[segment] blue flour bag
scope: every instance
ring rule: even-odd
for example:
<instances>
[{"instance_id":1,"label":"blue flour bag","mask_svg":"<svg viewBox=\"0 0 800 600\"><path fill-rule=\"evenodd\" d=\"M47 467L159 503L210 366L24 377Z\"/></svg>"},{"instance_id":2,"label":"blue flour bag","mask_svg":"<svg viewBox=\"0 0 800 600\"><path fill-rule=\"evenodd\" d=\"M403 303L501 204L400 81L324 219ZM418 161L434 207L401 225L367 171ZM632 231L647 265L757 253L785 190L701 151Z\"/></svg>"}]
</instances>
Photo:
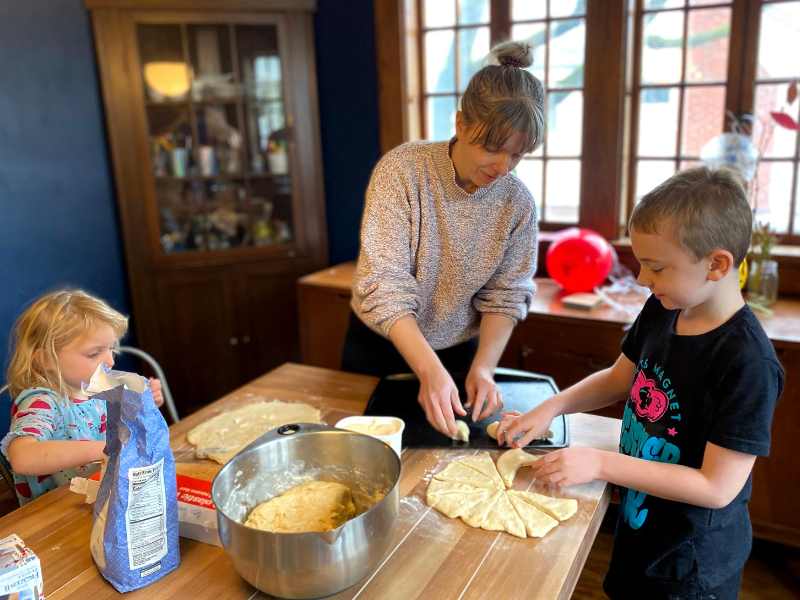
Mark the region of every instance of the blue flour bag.
<instances>
[{"instance_id":1,"label":"blue flour bag","mask_svg":"<svg viewBox=\"0 0 800 600\"><path fill-rule=\"evenodd\" d=\"M147 378L138 375L109 369L101 364L84 392L93 398L106 401L108 414L105 452L108 458L94 505L94 515L90 542L92 555L102 575L120 592L128 592L145 586L159 579L176 568L180 563L176 479L174 459L169 442L169 432L166 422L155 404Z\"/></svg>"}]
</instances>

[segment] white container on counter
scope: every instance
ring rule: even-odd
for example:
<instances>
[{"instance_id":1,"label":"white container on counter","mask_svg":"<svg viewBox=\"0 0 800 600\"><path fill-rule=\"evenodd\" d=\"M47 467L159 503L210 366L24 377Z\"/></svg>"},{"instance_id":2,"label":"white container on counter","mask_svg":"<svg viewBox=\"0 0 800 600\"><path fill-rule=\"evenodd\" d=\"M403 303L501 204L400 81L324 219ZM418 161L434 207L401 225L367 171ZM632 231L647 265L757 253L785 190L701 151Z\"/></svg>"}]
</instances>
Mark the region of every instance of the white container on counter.
<instances>
[{"instance_id":1,"label":"white container on counter","mask_svg":"<svg viewBox=\"0 0 800 600\"><path fill-rule=\"evenodd\" d=\"M403 420L395 417L369 416L351 416L340 420L336 425L337 428L350 430L372 436L388 444L397 454L400 458L402 450L402 434L406 425ZM378 435L372 431L380 431L383 427L388 427L395 430L393 432L385 435ZM352 430L350 426L356 426Z\"/></svg>"}]
</instances>

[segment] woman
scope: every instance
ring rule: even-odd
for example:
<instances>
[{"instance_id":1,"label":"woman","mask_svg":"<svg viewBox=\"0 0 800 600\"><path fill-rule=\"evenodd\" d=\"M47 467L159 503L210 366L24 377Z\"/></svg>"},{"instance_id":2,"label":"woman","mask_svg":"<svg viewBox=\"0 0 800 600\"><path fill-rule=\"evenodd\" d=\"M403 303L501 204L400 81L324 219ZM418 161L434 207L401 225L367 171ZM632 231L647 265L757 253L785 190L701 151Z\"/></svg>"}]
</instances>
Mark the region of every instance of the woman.
<instances>
[{"instance_id":1,"label":"woman","mask_svg":"<svg viewBox=\"0 0 800 600\"><path fill-rule=\"evenodd\" d=\"M532 278L536 267L536 211L533 196L514 175L509 175L523 156L540 146L544 133L544 93L541 83L524 68L532 64L531 46L510 41L493 49L489 59L499 64L486 66L472 76L456 117L456 137L449 142L410 142L390 151L376 166L367 191L359 257L353 289L352 316L344 351L343 370L380 376L412 369L421 382L419 400L431 425L448 436L456 433L454 413L466 415L449 371L466 371L467 408L471 408L474 421L490 416L502 408L502 399L492 375L516 322L526 317L535 289Z\"/></svg>"}]
</instances>

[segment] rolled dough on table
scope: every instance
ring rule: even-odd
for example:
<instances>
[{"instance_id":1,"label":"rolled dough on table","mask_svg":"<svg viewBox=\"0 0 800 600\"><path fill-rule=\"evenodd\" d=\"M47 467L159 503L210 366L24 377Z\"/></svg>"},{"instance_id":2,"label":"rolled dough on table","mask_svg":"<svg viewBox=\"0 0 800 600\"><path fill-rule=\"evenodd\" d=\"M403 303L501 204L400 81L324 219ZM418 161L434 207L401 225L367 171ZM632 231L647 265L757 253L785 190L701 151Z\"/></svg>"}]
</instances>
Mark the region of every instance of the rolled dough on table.
<instances>
[{"instance_id":1,"label":"rolled dough on table","mask_svg":"<svg viewBox=\"0 0 800 600\"><path fill-rule=\"evenodd\" d=\"M187 440L199 449L216 448L225 449L215 453L209 453L208 457L221 464L225 464L242 449L268 431L280 426L295 423L321 423L321 414L319 410L307 404L275 401L251 404L238 409L223 413L192 429L187 435Z\"/></svg>"}]
</instances>

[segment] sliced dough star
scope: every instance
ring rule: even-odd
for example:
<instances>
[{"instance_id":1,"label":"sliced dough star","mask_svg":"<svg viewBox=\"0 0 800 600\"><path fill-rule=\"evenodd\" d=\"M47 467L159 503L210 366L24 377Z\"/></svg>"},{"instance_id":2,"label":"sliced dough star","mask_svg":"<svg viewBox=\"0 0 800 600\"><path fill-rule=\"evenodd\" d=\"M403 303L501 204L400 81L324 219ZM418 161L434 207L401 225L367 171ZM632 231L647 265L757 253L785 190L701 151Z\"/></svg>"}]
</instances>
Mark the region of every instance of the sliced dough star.
<instances>
[{"instance_id":1,"label":"sliced dough star","mask_svg":"<svg viewBox=\"0 0 800 600\"><path fill-rule=\"evenodd\" d=\"M555 498L546 496L541 494L530 492L524 492L510 491L508 492L512 497L516 497L536 507L559 521L563 521L570 518L577 512L578 504L576 499Z\"/></svg>"},{"instance_id":2,"label":"sliced dough star","mask_svg":"<svg viewBox=\"0 0 800 600\"><path fill-rule=\"evenodd\" d=\"M503 481L494 462L489 453L483 452L467 458L457 461L461 464L471 468L480 473L498 485L498 487L503 487Z\"/></svg>"},{"instance_id":3,"label":"sliced dough star","mask_svg":"<svg viewBox=\"0 0 800 600\"><path fill-rule=\"evenodd\" d=\"M516 496L508 494L507 496L524 524L527 534L531 537L535 537L540 538L547 534L550 530L558 525L558 521L543 512L537 508Z\"/></svg>"},{"instance_id":4,"label":"sliced dough star","mask_svg":"<svg viewBox=\"0 0 800 600\"><path fill-rule=\"evenodd\" d=\"M497 465L497 469L506 487L511 488L517 471L522 467L531 465L539 458L525 452L521 449L513 449L503 453L498 460Z\"/></svg>"},{"instance_id":5,"label":"sliced dough star","mask_svg":"<svg viewBox=\"0 0 800 600\"><path fill-rule=\"evenodd\" d=\"M500 496L505 493L501 490L497 489L492 492L487 501L474 505L462 514L461 518L464 523L471 527L480 528L499 500Z\"/></svg>"},{"instance_id":6,"label":"sliced dough star","mask_svg":"<svg viewBox=\"0 0 800 600\"><path fill-rule=\"evenodd\" d=\"M438 491L431 492L430 487L426 498L428 505L436 509L451 518L457 518L477 504L484 502L490 497L493 490L472 488L468 490L463 489L470 487L450 482L440 482L441 486ZM445 491L449 486L453 491L449 492Z\"/></svg>"},{"instance_id":7,"label":"sliced dough star","mask_svg":"<svg viewBox=\"0 0 800 600\"><path fill-rule=\"evenodd\" d=\"M496 487L496 482L476 470L465 465L459 461L453 461L442 471L433 476L434 480L457 482L483 488L489 488Z\"/></svg>"},{"instance_id":8,"label":"sliced dough star","mask_svg":"<svg viewBox=\"0 0 800 600\"><path fill-rule=\"evenodd\" d=\"M481 525L481 528L490 531L506 531L511 534L521 538L527 538L525 526L518 514L514 509L505 493L501 492L494 507Z\"/></svg>"}]
</instances>

